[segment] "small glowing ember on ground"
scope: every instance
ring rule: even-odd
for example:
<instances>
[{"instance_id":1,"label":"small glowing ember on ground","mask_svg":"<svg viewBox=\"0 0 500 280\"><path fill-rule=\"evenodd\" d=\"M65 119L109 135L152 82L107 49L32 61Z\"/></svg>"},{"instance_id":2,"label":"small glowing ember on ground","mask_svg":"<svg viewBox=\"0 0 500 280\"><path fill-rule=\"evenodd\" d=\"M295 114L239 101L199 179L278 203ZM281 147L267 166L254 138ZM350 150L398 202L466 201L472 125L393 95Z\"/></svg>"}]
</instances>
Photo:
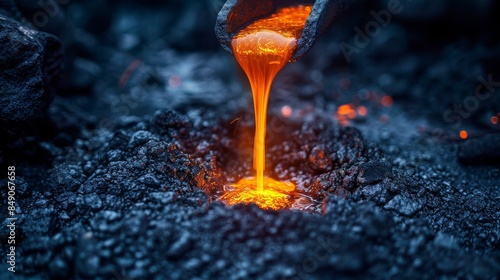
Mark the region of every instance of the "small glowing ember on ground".
<instances>
[{"instance_id":1,"label":"small glowing ember on ground","mask_svg":"<svg viewBox=\"0 0 500 280\"><path fill-rule=\"evenodd\" d=\"M254 203L262 209L272 209L276 210L289 208L293 203L292 194L295 189L294 183L277 181L267 177L264 178L264 188L261 192L256 189L256 177L251 177L249 178L244 178L237 183L229 186L224 194L218 199L228 205L233 205L241 203L245 204Z\"/></svg>"}]
</instances>

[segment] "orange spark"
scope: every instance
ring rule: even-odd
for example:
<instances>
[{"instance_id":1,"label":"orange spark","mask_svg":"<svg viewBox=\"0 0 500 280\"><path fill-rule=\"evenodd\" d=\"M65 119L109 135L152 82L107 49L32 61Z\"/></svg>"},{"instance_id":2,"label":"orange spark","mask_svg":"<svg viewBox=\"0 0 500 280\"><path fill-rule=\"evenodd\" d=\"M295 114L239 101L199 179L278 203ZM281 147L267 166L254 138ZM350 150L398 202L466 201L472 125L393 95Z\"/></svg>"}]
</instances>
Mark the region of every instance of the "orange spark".
<instances>
[{"instance_id":1,"label":"orange spark","mask_svg":"<svg viewBox=\"0 0 500 280\"><path fill-rule=\"evenodd\" d=\"M352 105L348 104L344 105L342 105L338 108L337 113L340 115L348 115L349 113L352 109Z\"/></svg>"},{"instance_id":2,"label":"orange spark","mask_svg":"<svg viewBox=\"0 0 500 280\"><path fill-rule=\"evenodd\" d=\"M356 110L354 110L354 106L351 104L347 104L339 107L336 114L346 116L351 119L355 118L357 114L356 115Z\"/></svg>"},{"instance_id":3,"label":"orange spark","mask_svg":"<svg viewBox=\"0 0 500 280\"><path fill-rule=\"evenodd\" d=\"M368 112L366 107L364 106L359 106L357 109L357 111L358 115L363 116L363 117L367 115Z\"/></svg>"},{"instance_id":4,"label":"orange spark","mask_svg":"<svg viewBox=\"0 0 500 280\"><path fill-rule=\"evenodd\" d=\"M461 139L467 139L468 137L468 132L465 130L461 130L463 131L460 131L459 135Z\"/></svg>"},{"instance_id":5,"label":"orange spark","mask_svg":"<svg viewBox=\"0 0 500 280\"><path fill-rule=\"evenodd\" d=\"M353 109L349 111L347 115L350 119L352 119L356 118L356 111Z\"/></svg>"},{"instance_id":6,"label":"orange spark","mask_svg":"<svg viewBox=\"0 0 500 280\"><path fill-rule=\"evenodd\" d=\"M281 113L283 116L288 118L289 117L292 115L292 108L290 106L286 105L281 108Z\"/></svg>"},{"instance_id":7,"label":"orange spark","mask_svg":"<svg viewBox=\"0 0 500 280\"><path fill-rule=\"evenodd\" d=\"M349 121L347 120L356 118L357 114L352 104L345 104L338 107L336 117L342 127L348 125Z\"/></svg>"},{"instance_id":8,"label":"orange spark","mask_svg":"<svg viewBox=\"0 0 500 280\"><path fill-rule=\"evenodd\" d=\"M393 102L393 98L390 96L386 95L382 97L381 102L383 106L388 107L392 106Z\"/></svg>"}]
</instances>

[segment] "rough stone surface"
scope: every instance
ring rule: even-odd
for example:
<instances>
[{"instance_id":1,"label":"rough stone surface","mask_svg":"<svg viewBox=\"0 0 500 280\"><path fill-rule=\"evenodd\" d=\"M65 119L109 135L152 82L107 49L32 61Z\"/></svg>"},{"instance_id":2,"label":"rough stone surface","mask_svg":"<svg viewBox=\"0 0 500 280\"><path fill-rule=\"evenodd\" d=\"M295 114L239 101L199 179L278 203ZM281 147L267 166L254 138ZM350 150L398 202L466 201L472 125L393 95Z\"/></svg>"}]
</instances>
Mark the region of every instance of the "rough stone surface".
<instances>
[{"instance_id":1,"label":"rough stone surface","mask_svg":"<svg viewBox=\"0 0 500 280\"><path fill-rule=\"evenodd\" d=\"M422 206L417 202L411 200L411 199L404 197L400 195L398 195L388 202L384 208L384 209L391 210L395 210L401 214L404 215L408 216L412 216L420 210Z\"/></svg>"},{"instance_id":2,"label":"rough stone surface","mask_svg":"<svg viewBox=\"0 0 500 280\"><path fill-rule=\"evenodd\" d=\"M0 132L3 138L14 139L25 134L45 112L53 98L61 70L62 47L58 39L48 34L34 30L5 15L0 12L0 43L1 47L0 60Z\"/></svg>"}]
</instances>

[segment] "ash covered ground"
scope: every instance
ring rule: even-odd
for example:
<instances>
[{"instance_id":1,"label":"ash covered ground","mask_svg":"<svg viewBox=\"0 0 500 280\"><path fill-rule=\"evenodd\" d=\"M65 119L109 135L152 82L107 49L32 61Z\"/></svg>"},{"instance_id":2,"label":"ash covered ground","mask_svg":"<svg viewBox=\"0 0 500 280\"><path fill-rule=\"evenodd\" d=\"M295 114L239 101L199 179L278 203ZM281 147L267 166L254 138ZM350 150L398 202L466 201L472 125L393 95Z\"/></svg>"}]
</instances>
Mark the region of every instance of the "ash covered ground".
<instances>
[{"instance_id":1,"label":"ash covered ground","mask_svg":"<svg viewBox=\"0 0 500 280\"><path fill-rule=\"evenodd\" d=\"M356 27L363 28L374 19L370 11L379 12L387 8L386 1L358 1L338 20L307 55L285 67L275 80L269 102L266 175L296 183L297 189L317 202L304 205L304 211L264 211L253 205L225 206L216 200L225 185L252 174L253 108L247 80L232 56L222 51L212 32L216 13L223 1L116 2L70 1L45 25L38 28L59 36L65 51L60 86L21 88L22 79L53 81L54 71L31 71L17 81L19 95L35 92L43 96L29 104L22 98L16 99L14 108L34 108L2 128L3 137L0 160L6 174L7 166L16 166L16 275L2 265L1 278L54 279L228 279L459 278L495 279L500 273L500 186L499 127L491 122L491 117L500 112L499 62L498 21L498 7L493 1L479 1L475 4L458 1L453 8L431 1L401 2L403 9L362 46L355 44ZM8 10L0 34L7 38L2 58L9 63L3 70L23 71L16 45L33 65L54 70L60 56L57 46L38 35L28 40L15 30L22 20ZM355 109L364 106L368 114L350 119L339 115L339 106L348 105ZM20 2L20 11L28 20L41 9L38 5ZM482 83L485 99L469 104ZM3 90L1 104L12 104L12 91ZM347 57L342 50L343 42L357 48ZM16 87L13 76L2 75L1 82ZM465 112L453 113L454 104L461 105ZM467 141L458 137L461 130L469 132ZM0 217L6 222L7 208L0 210ZM7 206L7 191L1 191L1 197ZM471 23L460 21L465 12ZM50 59L38 60L37 51ZM12 111L2 110L3 121ZM3 226L3 241L10 232ZM481 79L494 82L487 87ZM8 246L2 241L2 255ZM7 185L7 178L1 178L2 186Z\"/></svg>"}]
</instances>

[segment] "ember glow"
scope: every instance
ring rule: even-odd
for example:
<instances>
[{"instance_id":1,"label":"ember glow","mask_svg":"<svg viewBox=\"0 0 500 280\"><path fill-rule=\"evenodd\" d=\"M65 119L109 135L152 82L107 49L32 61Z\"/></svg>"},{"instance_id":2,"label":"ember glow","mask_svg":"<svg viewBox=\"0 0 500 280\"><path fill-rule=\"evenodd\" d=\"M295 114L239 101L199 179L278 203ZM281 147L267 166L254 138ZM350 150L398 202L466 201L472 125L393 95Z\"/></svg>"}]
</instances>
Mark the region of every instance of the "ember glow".
<instances>
[{"instance_id":1,"label":"ember glow","mask_svg":"<svg viewBox=\"0 0 500 280\"><path fill-rule=\"evenodd\" d=\"M343 126L347 126L349 124L349 120L355 119L357 115L356 109L354 105L352 104L345 104L340 106L339 106L336 113L336 117L339 122L339 124ZM367 112L366 107L363 106L363 107L360 114L361 116L363 112L366 115Z\"/></svg>"},{"instance_id":2,"label":"ember glow","mask_svg":"<svg viewBox=\"0 0 500 280\"><path fill-rule=\"evenodd\" d=\"M387 96L387 95L382 97L381 102L383 106L388 107L392 106L393 102L393 100L391 96Z\"/></svg>"},{"instance_id":3,"label":"ember glow","mask_svg":"<svg viewBox=\"0 0 500 280\"><path fill-rule=\"evenodd\" d=\"M286 105L281 108L281 114L285 117L290 117L292 114L292 108L289 106Z\"/></svg>"},{"instance_id":4,"label":"ember glow","mask_svg":"<svg viewBox=\"0 0 500 280\"><path fill-rule=\"evenodd\" d=\"M492 116L490 120L493 125L495 125L499 123L499 119L498 116Z\"/></svg>"},{"instance_id":5,"label":"ember glow","mask_svg":"<svg viewBox=\"0 0 500 280\"><path fill-rule=\"evenodd\" d=\"M367 114L368 112L366 107L364 106L359 106L357 109L358 116L359 115L363 117L367 116Z\"/></svg>"},{"instance_id":6,"label":"ember glow","mask_svg":"<svg viewBox=\"0 0 500 280\"><path fill-rule=\"evenodd\" d=\"M362 121L366 120L369 112L368 108L372 108L369 110L379 110L383 107L391 107L394 103L393 97L384 94L381 98L376 92L367 91L360 95L360 99L368 101L370 103L366 105L361 105L359 100L352 100L352 103L343 104L338 107L334 114L334 116L338 122L341 126L347 126L352 121ZM379 121L384 124L389 122L389 116L386 114L381 114L379 117Z\"/></svg>"},{"instance_id":7,"label":"ember glow","mask_svg":"<svg viewBox=\"0 0 500 280\"><path fill-rule=\"evenodd\" d=\"M288 204L287 193L295 189L293 184L280 182L264 177L265 163L265 143L267 107L270 88L273 80L276 75L292 57L297 44L297 40L301 34L311 10L311 6L298 6L280 9L274 14L251 24L237 34L233 39L231 43L236 59L247 75L251 86L253 97L256 128L254 142L254 152L253 161L256 172L255 178L245 178L233 186L234 190L223 195L220 199L230 205L241 203L247 203L254 202L262 208L268 208L277 209L286 208ZM291 115L291 108L286 108L281 112L285 115Z\"/></svg>"},{"instance_id":8,"label":"ember glow","mask_svg":"<svg viewBox=\"0 0 500 280\"><path fill-rule=\"evenodd\" d=\"M459 135L461 139L467 139L468 137L468 132L465 130L461 130L463 131L460 131Z\"/></svg>"}]
</instances>

